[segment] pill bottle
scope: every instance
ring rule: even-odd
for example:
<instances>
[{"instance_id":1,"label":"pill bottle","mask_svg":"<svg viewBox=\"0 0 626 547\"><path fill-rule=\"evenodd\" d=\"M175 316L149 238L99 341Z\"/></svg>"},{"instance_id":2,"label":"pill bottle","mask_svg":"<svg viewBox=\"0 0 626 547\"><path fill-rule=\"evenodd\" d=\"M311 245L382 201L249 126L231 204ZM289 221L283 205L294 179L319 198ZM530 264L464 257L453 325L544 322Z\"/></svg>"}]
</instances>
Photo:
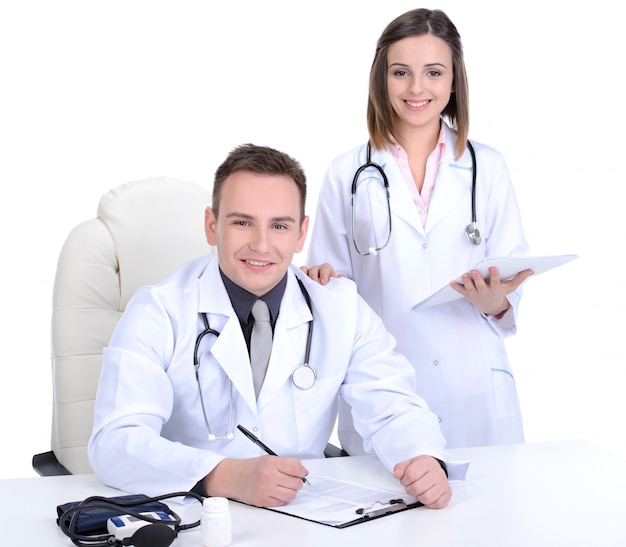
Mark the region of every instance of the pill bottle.
<instances>
[{"instance_id":1,"label":"pill bottle","mask_svg":"<svg viewBox=\"0 0 626 547\"><path fill-rule=\"evenodd\" d=\"M210 497L203 500L203 507L201 519L202 547L226 547L230 545L232 541L231 526L231 515L227 498L219 497Z\"/></svg>"}]
</instances>

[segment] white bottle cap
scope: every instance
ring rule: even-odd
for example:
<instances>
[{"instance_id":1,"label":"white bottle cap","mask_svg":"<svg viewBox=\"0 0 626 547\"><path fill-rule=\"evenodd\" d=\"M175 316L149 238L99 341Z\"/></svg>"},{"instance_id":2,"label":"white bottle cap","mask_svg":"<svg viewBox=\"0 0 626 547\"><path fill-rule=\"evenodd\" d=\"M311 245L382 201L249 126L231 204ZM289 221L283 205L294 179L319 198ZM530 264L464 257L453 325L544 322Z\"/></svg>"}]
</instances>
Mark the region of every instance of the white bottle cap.
<instances>
[{"instance_id":1,"label":"white bottle cap","mask_svg":"<svg viewBox=\"0 0 626 547\"><path fill-rule=\"evenodd\" d=\"M212 513L216 513L223 512L228 510L228 499L221 497L208 497L203 500L203 506L205 510Z\"/></svg>"}]
</instances>

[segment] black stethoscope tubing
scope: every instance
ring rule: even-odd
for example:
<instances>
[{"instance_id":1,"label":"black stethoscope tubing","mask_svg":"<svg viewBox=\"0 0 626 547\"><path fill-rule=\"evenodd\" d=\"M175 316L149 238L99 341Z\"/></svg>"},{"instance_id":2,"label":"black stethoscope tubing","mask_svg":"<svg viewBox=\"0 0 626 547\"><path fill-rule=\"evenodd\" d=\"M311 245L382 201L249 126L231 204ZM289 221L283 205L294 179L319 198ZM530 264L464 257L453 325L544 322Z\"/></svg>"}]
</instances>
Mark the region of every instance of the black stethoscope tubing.
<instances>
[{"instance_id":1,"label":"black stethoscope tubing","mask_svg":"<svg viewBox=\"0 0 626 547\"><path fill-rule=\"evenodd\" d=\"M476 206L476 189L477 167L475 152L473 146L468 139L467 144L472 160L472 180L471 203L471 224L466 227L466 236L471 243L475 245L480 245L481 241L480 232L477 227Z\"/></svg>"},{"instance_id":2,"label":"black stethoscope tubing","mask_svg":"<svg viewBox=\"0 0 626 547\"><path fill-rule=\"evenodd\" d=\"M392 229L392 217L391 213L389 183L383 168L378 163L371 161L371 144L369 140L366 149L366 162L357 169L354 175L351 188L351 218L352 238L354 247L358 254L362 256L375 255L381 250L385 248L390 241ZM357 194L357 189L359 177L364 170L371 167L375 169L381 176L386 194L388 219L388 230L387 237L384 243L377 247L371 247L366 251L362 251L357 245L355 233L355 205ZM473 146L468 139L467 144L472 160L472 179L471 202L471 223L467 226L465 231L468 239L472 244L477 245L481 244L481 238L480 233L477 227L476 202L476 195L477 165L475 153Z\"/></svg>"},{"instance_id":3,"label":"black stethoscope tubing","mask_svg":"<svg viewBox=\"0 0 626 547\"><path fill-rule=\"evenodd\" d=\"M377 163L371 160L371 144L368 139L366 153L366 162L358 168L354 175L351 190L351 225L353 245L358 254L362 256L375 255L379 251L385 248L390 241L392 229L392 219L390 201L389 182L383 168ZM358 179L361 173L369 167L374 168L381 176L386 195L388 227L387 237L384 243L377 247L370 247L367 252L360 250L356 242L355 231L355 205L357 194Z\"/></svg>"},{"instance_id":4,"label":"black stethoscope tubing","mask_svg":"<svg viewBox=\"0 0 626 547\"><path fill-rule=\"evenodd\" d=\"M477 174L476 163L476 159L475 152L473 146L468 139L467 144L472 160L472 181L471 204L471 215L472 223L476 225L476 180Z\"/></svg>"},{"instance_id":5,"label":"black stethoscope tubing","mask_svg":"<svg viewBox=\"0 0 626 547\"><path fill-rule=\"evenodd\" d=\"M198 353L199 347L201 342L204 337L211 334L218 338L220 333L210 327L206 313L201 313L205 328L197 337L195 342L193 358L195 376L198 387L203 416L209 434L207 440L212 441L219 439L233 440L234 436L232 429L232 413L233 409L232 400L232 383L229 377L229 412L228 425L224 434L220 435L213 434L207 415L201 388L199 376L199 369L200 367Z\"/></svg>"},{"instance_id":6,"label":"black stethoscope tubing","mask_svg":"<svg viewBox=\"0 0 626 547\"><path fill-rule=\"evenodd\" d=\"M200 365L198 353L201 342L204 337L210 334L219 337L221 333L210 326L206 312L201 314L205 329L197 336L194 347L193 360L195 375L198 387L203 415L206 426L209 433L208 440L213 441L213 440L222 439L232 440L234 436L232 429L233 406L232 395L232 381L228 378L229 386L229 414L228 425L225 433L221 435L215 435L212 430L208 419L204 402L200 383L199 374ZM305 350L304 363L296 368L292 374L292 382L296 388L303 390L309 389L314 385L317 378L315 370L309 365L311 349L313 329L313 317L308 324L308 329ZM312 316L313 312L310 296L303 283L297 276L296 279ZM304 382L301 380L296 381L294 376L296 372L305 369Z\"/></svg>"}]
</instances>

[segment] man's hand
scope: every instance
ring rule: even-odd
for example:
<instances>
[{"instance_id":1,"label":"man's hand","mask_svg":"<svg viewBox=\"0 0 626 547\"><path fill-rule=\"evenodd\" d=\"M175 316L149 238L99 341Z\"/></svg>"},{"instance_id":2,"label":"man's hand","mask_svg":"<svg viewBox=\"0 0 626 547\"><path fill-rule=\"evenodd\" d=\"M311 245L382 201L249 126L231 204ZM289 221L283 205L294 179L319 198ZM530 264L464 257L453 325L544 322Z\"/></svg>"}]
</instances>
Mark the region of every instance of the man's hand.
<instances>
[{"instance_id":1,"label":"man's hand","mask_svg":"<svg viewBox=\"0 0 626 547\"><path fill-rule=\"evenodd\" d=\"M330 278L345 277L345 275L336 273L331 265L327 263L323 263L325 264L308 267L306 266L301 266L301 270L309 277L313 280L318 282L322 285L327 284Z\"/></svg>"},{"instance_id":2,"label":"man's hand","mask_svg":"<svg viewBox=\"0 0 626 547\"><path fill-rule=\"evenodd\" d=\"M263 507L270 507L281 506L294 499L298 491L303 485L302 477L308 476L308 472L299 459L273 456L263 456L258 458L244 459L224 459L205 477L204 484L207 495L225 497L238 500L248 504Z\"/></svg>"},{"instance_id":3,"label":"man's hand","mask_svg":"<svg viewBox=\"0 0 626 547\"><path fill-rule=\"evenodd\" d=\"M452 492L445 473L439 462L434 457L422 455L400 463L394 467L393 475L404 486L407 493L415 497L428 508L435 509L440 509L446 506L451 498Z\"/></svg>"},{"instance_id":4,"label":"man's hand","mask_svg":"<svg viewBox=\"0 0 626 547\"><path fill-rule=\"evenodd\" d=\"M476 269L462 275L463 284L460 284L455 281L451 281L451 287L467 299L480 311L486 315L490 315L499 318L511 307L506 295L516 290L521 284L525 280L535 273L530 269L524 270L508 281L501 281L498 269L492 266L489 270L489 280L484 280Z\"/></svg>"}]
</instances>

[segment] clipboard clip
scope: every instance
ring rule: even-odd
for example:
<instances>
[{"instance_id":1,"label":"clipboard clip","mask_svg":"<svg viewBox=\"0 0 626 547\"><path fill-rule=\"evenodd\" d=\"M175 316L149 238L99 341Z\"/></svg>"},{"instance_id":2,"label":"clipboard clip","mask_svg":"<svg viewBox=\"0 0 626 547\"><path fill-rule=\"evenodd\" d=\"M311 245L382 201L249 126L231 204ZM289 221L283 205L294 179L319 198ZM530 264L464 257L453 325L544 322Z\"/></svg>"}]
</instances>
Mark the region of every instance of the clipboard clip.
<instances>
[{"instance_id":1,"label":"clipboard clip","mask_svg":"<svg viewBox=\"0 0 626 547\"><path fill-rule=\"evenodd\" d=\"M356 509L356 514L360 515L364 518L373 518L392 513L397 511L401 511L407 508L406 502L403 499L400 498L396 499L392 499L387 502L376 501L367 507ZM383 507L372 509L379 505Z\"/></svg>"}]
</instances>

